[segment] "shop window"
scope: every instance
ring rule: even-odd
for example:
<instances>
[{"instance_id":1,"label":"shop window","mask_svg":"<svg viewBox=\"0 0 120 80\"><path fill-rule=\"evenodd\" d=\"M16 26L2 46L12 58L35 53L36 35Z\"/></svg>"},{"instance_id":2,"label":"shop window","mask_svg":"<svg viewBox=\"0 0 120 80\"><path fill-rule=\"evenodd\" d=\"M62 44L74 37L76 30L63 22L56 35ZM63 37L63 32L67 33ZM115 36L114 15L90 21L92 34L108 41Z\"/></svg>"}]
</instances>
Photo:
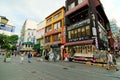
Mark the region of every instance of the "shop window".
<instances>
[{"instance_id":1,"label":"shop window","mask_svg":"<svg viewBox=\"0 0 120 80\"><path fill-rule=\"evenodd\" d=\"M86 26L86 35L90 35L90 26Z\"/></svg>"},{"instance_id":2,"label":"shop window","mask_svg":"<svg viewBox=\"0 0 120 80\"><path fill-rule=\"evenodd\" d=\"M81 37L81 28L78 28L78 37Z\"/></svg>"},{"instance_id":3,"label":"shop window","mask_svg":"<svg viewBox=\"0 0 120 80\"><path fill-rule=\"evenodd\" d=\"M82 36L85 36L85 27L82 27Z\"/></svg>"},{"instance_id":4,"label":"shop window","mask_svg":"<svg viewBox=\"0 0 120 80\"><path fill-rule=\"evenodd\" d=\"M68 31L68 39L71 39L71 31Z\"/></svg>"},{"instance_id":5,"label":"shop window","mask_svg":"<svg viewBox=\"0 0 120 80\"><path fill-rule=\"evenodd\" d=\"M78 36L78 30L76 29L74 30L75 34L75 38L79 37Z\"/></svg>"},{"instance_id":6,"label":"shop window","mask_svg":"<svg viewBox=\"0 0 120 80\"><path fill-rule=\"evenodd\" d=\"M72 30L71 33L71 37L74 38L74 30Z\"/></svg>"}]
</instances>

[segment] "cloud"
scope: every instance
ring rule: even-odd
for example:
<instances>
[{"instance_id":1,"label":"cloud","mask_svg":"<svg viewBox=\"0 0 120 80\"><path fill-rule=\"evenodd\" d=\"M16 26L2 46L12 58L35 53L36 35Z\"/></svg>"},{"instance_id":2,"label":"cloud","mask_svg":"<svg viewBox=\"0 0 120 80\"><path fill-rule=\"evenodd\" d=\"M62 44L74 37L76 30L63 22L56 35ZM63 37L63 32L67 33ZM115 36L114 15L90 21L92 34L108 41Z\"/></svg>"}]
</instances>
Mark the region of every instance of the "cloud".
<instances>
[{"instance_id":1,"label":"cloud","mask_svg":"<svg viewBox=\"0 0 120 80\"><path fill-rule=\"evenodd\" d=\"M65 1L67 0L0 0L0 15L2 16L6 16L16 27L15 32L18 33L19 33L23 25L25 20L28 19L34 20L38 22L41 22L43 20L52 13L58 9L63 6L65 6ZM115 18L117 21L120 26L120 11L118 11L120 8L120 4L119 6L120 0L101 0L103 4L103 6L107 15L109 19Z\"/></svg>"}]
</instances>

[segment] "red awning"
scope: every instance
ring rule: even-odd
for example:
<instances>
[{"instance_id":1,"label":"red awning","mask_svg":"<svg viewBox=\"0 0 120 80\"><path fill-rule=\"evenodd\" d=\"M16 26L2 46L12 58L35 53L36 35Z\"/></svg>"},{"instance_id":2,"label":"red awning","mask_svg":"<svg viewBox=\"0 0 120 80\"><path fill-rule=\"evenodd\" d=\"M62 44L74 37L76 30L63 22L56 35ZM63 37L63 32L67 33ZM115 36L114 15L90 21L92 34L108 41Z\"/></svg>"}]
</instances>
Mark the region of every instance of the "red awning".
<instances>
[{"instance_id":1,"label":"red awning","mask_svg":"<svg viewBox=\"0 0 120 80\"><path fill-rule=\"evenodd\" d=\"M80 41L67 43L66 42L65 46L70 46L80 44L86 44L93 43L93 40L83 40L85 41Z\"/></svg>"}]
</instances>

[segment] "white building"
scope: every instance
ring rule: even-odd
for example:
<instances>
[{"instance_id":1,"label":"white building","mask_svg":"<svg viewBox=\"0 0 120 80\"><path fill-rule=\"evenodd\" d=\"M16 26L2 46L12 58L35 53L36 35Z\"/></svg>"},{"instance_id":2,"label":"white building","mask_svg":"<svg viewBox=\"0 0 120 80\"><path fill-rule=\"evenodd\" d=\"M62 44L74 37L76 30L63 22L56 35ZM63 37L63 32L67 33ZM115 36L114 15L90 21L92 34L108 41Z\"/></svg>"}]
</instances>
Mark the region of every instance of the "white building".
<instances>
[{"instance_id":1,"label":"white building","mask_svg":"<svg viewBox=\"0 0 120 80\"><path fill-rule=\"evenodd\" d=\"M44 36L45 32L46 20L45 20L41 22L37 25L36 38L37 43L40 43L40 46L44 46Z\"/></svg>"},{"instance_id":2,"label":"white building","mask_svg":"<svg viewBox=\"0 0 120 80\"><path fill-rule=\"evenodd\" d=\"M26 20L24 24L23 25L21 32L21 36L20 37L22 45L22 46L21 50L26 51L32 50L33 46L36 42L36 38L35 40L36 36L36 34L37 22L29 20Z\"/></svg>"}]
</instances>

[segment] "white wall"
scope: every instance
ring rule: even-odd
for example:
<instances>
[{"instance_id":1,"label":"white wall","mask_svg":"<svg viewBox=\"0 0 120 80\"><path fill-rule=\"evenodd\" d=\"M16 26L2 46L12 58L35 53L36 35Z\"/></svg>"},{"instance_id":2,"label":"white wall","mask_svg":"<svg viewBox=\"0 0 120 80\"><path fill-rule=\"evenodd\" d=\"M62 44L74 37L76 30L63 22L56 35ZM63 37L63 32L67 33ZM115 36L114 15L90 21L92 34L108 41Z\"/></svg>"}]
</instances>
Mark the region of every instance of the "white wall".
<instances>
[{"instance_id":1,"label":"white wall","mask_svg":"<svg viewBox=\"0 0 120 80\"><path fill-rule=\"evenodd\" d=\"M46 20L45 20L41 22L37 25L36 35L36 39L42 38L44 36L45 32Z\"/></svg>"}]
</instances>

